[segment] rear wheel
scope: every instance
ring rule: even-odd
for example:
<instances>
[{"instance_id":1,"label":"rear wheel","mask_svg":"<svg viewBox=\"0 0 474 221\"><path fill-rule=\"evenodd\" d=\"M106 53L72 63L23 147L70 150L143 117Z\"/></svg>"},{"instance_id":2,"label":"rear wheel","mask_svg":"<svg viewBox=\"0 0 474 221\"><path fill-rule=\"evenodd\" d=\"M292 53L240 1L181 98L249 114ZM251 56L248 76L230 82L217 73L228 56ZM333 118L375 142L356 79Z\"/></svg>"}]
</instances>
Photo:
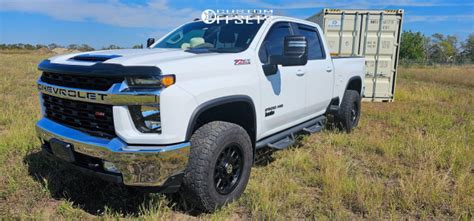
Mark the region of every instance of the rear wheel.
<instances>
[{"instance_id":1,"label":"rear wheel","mask_svg":"<svg viewBox=\"0 0 474 221\"><path fill-rule=\"evenodd\" d=\"M361 103L361 99L359 93L353 90L348 90L344 93L344 97L339 110L335 117L335 121L336 125L339 129L344 130L349 133L357 126L360 118Z\"/></svg>"},{"instance_id":2,"label":"rear wheel","mask_svg":"<svg viewBox=\"0 0 474 221\"><path fill-rule=\"evenodd\" d=\"M253 157L253 152L250 138L246 131L238 125L231 123L219 121L215 121L204 125L195 132L191 139L191 150L187 170L186 168L183 184L183 197L192 207L199 210L211 212L220 207L239 198L243 192L247 184L250 174Z\"/></svg>"}]
</instances>

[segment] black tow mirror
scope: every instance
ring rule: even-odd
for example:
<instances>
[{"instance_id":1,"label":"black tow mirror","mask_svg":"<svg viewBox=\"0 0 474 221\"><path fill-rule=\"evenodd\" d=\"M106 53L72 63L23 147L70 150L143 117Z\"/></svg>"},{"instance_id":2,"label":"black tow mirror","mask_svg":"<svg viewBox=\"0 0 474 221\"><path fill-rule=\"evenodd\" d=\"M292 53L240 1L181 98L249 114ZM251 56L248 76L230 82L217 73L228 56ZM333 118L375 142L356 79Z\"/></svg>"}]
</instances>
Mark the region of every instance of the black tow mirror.
<instances>
[{"instance_id":1,"label":"black tow mirror","mask_svg":"<svg viewBox=\"0 0 474 221\"><path fill-rule=\"evenodd\" d=\"M155 43L155 39L153 38L148 38L147 41L147 48L148 48Z\"/></svg>"},{"instance_id":2,"label":"black tow mirror","mask_svg":"<svg viewBox=\"0 0 474 221\"><path fill-rule=\"evenodd\" d=\"M274 55L270 56L270 63L278 65L279 64L283 66L295 66L306 65L308 58L308 45L306 37L298 35L294 35L292 36L286 36L284 40L284 46L283 55Z\"/></svg>"},{"instance_id":3,"label":"black tow mirror","mask_svg":"<svg viewBox=\"0 0 474 221\"><path fill-rule=\"evenodd\" d=\"M287 66L297 66L306 65L308 58L308 45L307 40L305 36L297 35L291 36L286 36L284 40L284 46L282 55L270 55L269 58L268 63L262 65L265 75L272 75L278 72L278 65Z\"/></svg>"}]
</instances>

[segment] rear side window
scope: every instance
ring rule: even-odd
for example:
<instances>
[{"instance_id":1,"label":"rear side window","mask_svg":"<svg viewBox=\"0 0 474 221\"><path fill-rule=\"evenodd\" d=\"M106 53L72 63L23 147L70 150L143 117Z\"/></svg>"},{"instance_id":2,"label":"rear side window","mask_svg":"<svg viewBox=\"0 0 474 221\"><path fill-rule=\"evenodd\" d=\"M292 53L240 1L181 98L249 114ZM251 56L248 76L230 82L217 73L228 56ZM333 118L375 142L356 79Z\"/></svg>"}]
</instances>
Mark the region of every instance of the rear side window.
<instances>
[{"instance_id":1,"label":"rear side window","mask_svg":"<svg viewBox=\"0 0 474 221\"><path fill-rule=\"evenodd\" d=\"M321 40L317 31L316 28L310 26L299 24L298 23L298 28L299 34L305 36L308 42L308 59L311 60L321 59L325 59L325 55L321 42Z\"/></svg>"},{"instance_id":2,"label":"rear side window","mask_svg":"<svg viewBox=\"0 0 474 221\"><path fill-rule=\"evenodd\" d=\"M259 57L262 63L267 63L270 55L281 55L283 54L284 42L284 38L287 36L291 35L291 31L290 24L286 22L280 22L273 25L264 40L259 50Z\"/></svg>"}]
</instances>

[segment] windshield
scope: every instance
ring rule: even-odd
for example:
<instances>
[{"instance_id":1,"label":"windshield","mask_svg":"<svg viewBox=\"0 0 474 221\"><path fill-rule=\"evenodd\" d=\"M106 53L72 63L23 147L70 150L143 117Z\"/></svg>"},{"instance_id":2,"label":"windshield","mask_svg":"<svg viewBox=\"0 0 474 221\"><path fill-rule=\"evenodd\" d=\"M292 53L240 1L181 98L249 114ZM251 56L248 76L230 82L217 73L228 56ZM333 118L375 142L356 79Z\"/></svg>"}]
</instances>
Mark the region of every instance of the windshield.
<instances>
[{"instance_id":1,"label":"windshield","mask_svg":"<svg viewBox=\"0 0 474 221\"><path fill-rule=\"evenodd\" d=\"M247 49L252 41L263 22L258 23L256 20L250 23L237 24L235 20L233 21L222 21L218 23L207 24L201 21L187 24L176 30L154 46L156 48L179 48L190 51L200 51L225 52L230 53L243 51Z\"/></svg>"}]
</instances>

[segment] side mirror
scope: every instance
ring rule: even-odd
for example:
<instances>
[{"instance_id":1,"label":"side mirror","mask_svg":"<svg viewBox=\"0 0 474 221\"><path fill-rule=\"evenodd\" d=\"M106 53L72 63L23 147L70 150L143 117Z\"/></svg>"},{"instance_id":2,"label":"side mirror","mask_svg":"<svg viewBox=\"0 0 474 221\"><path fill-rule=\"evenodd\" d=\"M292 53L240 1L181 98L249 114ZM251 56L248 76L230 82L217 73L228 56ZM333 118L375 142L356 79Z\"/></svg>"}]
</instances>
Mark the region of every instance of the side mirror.
<instances>
[{"instance_id":1,"label":"side mirror","mask_svg":"<svg viewBox=\"0 0 474 221\"><path fill-rule=\"evenodd\" d=\"M286 36L284 40L284 47L282 55L270 55L269 60L267 64L262 65L265 75L272 75L278 72L278 65L287 66L297 66L306 65L308 58L308 47L307 40L305 36L297 35L291 36Z\"/></svg>"},{"instance_id":2,"label":"side mirror","mask_svg":"<svg viewBox=\"0 0 474 221\"><path fill-rule=\"evenodd\" d=\"M279 64L283 66L295 66L306 65L308 58L308 46L306 36L294 35L292 36L286 36L284 40L284 46L283 55L274 55L270 56L270 64Z\"/></svg>"},{"instance_id":3,"label":"side mirror","mask_svg":"<svg viewBox=\"0 0 474 221\"><path fill-rule=\"evenodd\" d=\"M155 43L155 39L153 38L148 38L147 41L147 48L148 48Z\"/></svg>"}]
</instances>

